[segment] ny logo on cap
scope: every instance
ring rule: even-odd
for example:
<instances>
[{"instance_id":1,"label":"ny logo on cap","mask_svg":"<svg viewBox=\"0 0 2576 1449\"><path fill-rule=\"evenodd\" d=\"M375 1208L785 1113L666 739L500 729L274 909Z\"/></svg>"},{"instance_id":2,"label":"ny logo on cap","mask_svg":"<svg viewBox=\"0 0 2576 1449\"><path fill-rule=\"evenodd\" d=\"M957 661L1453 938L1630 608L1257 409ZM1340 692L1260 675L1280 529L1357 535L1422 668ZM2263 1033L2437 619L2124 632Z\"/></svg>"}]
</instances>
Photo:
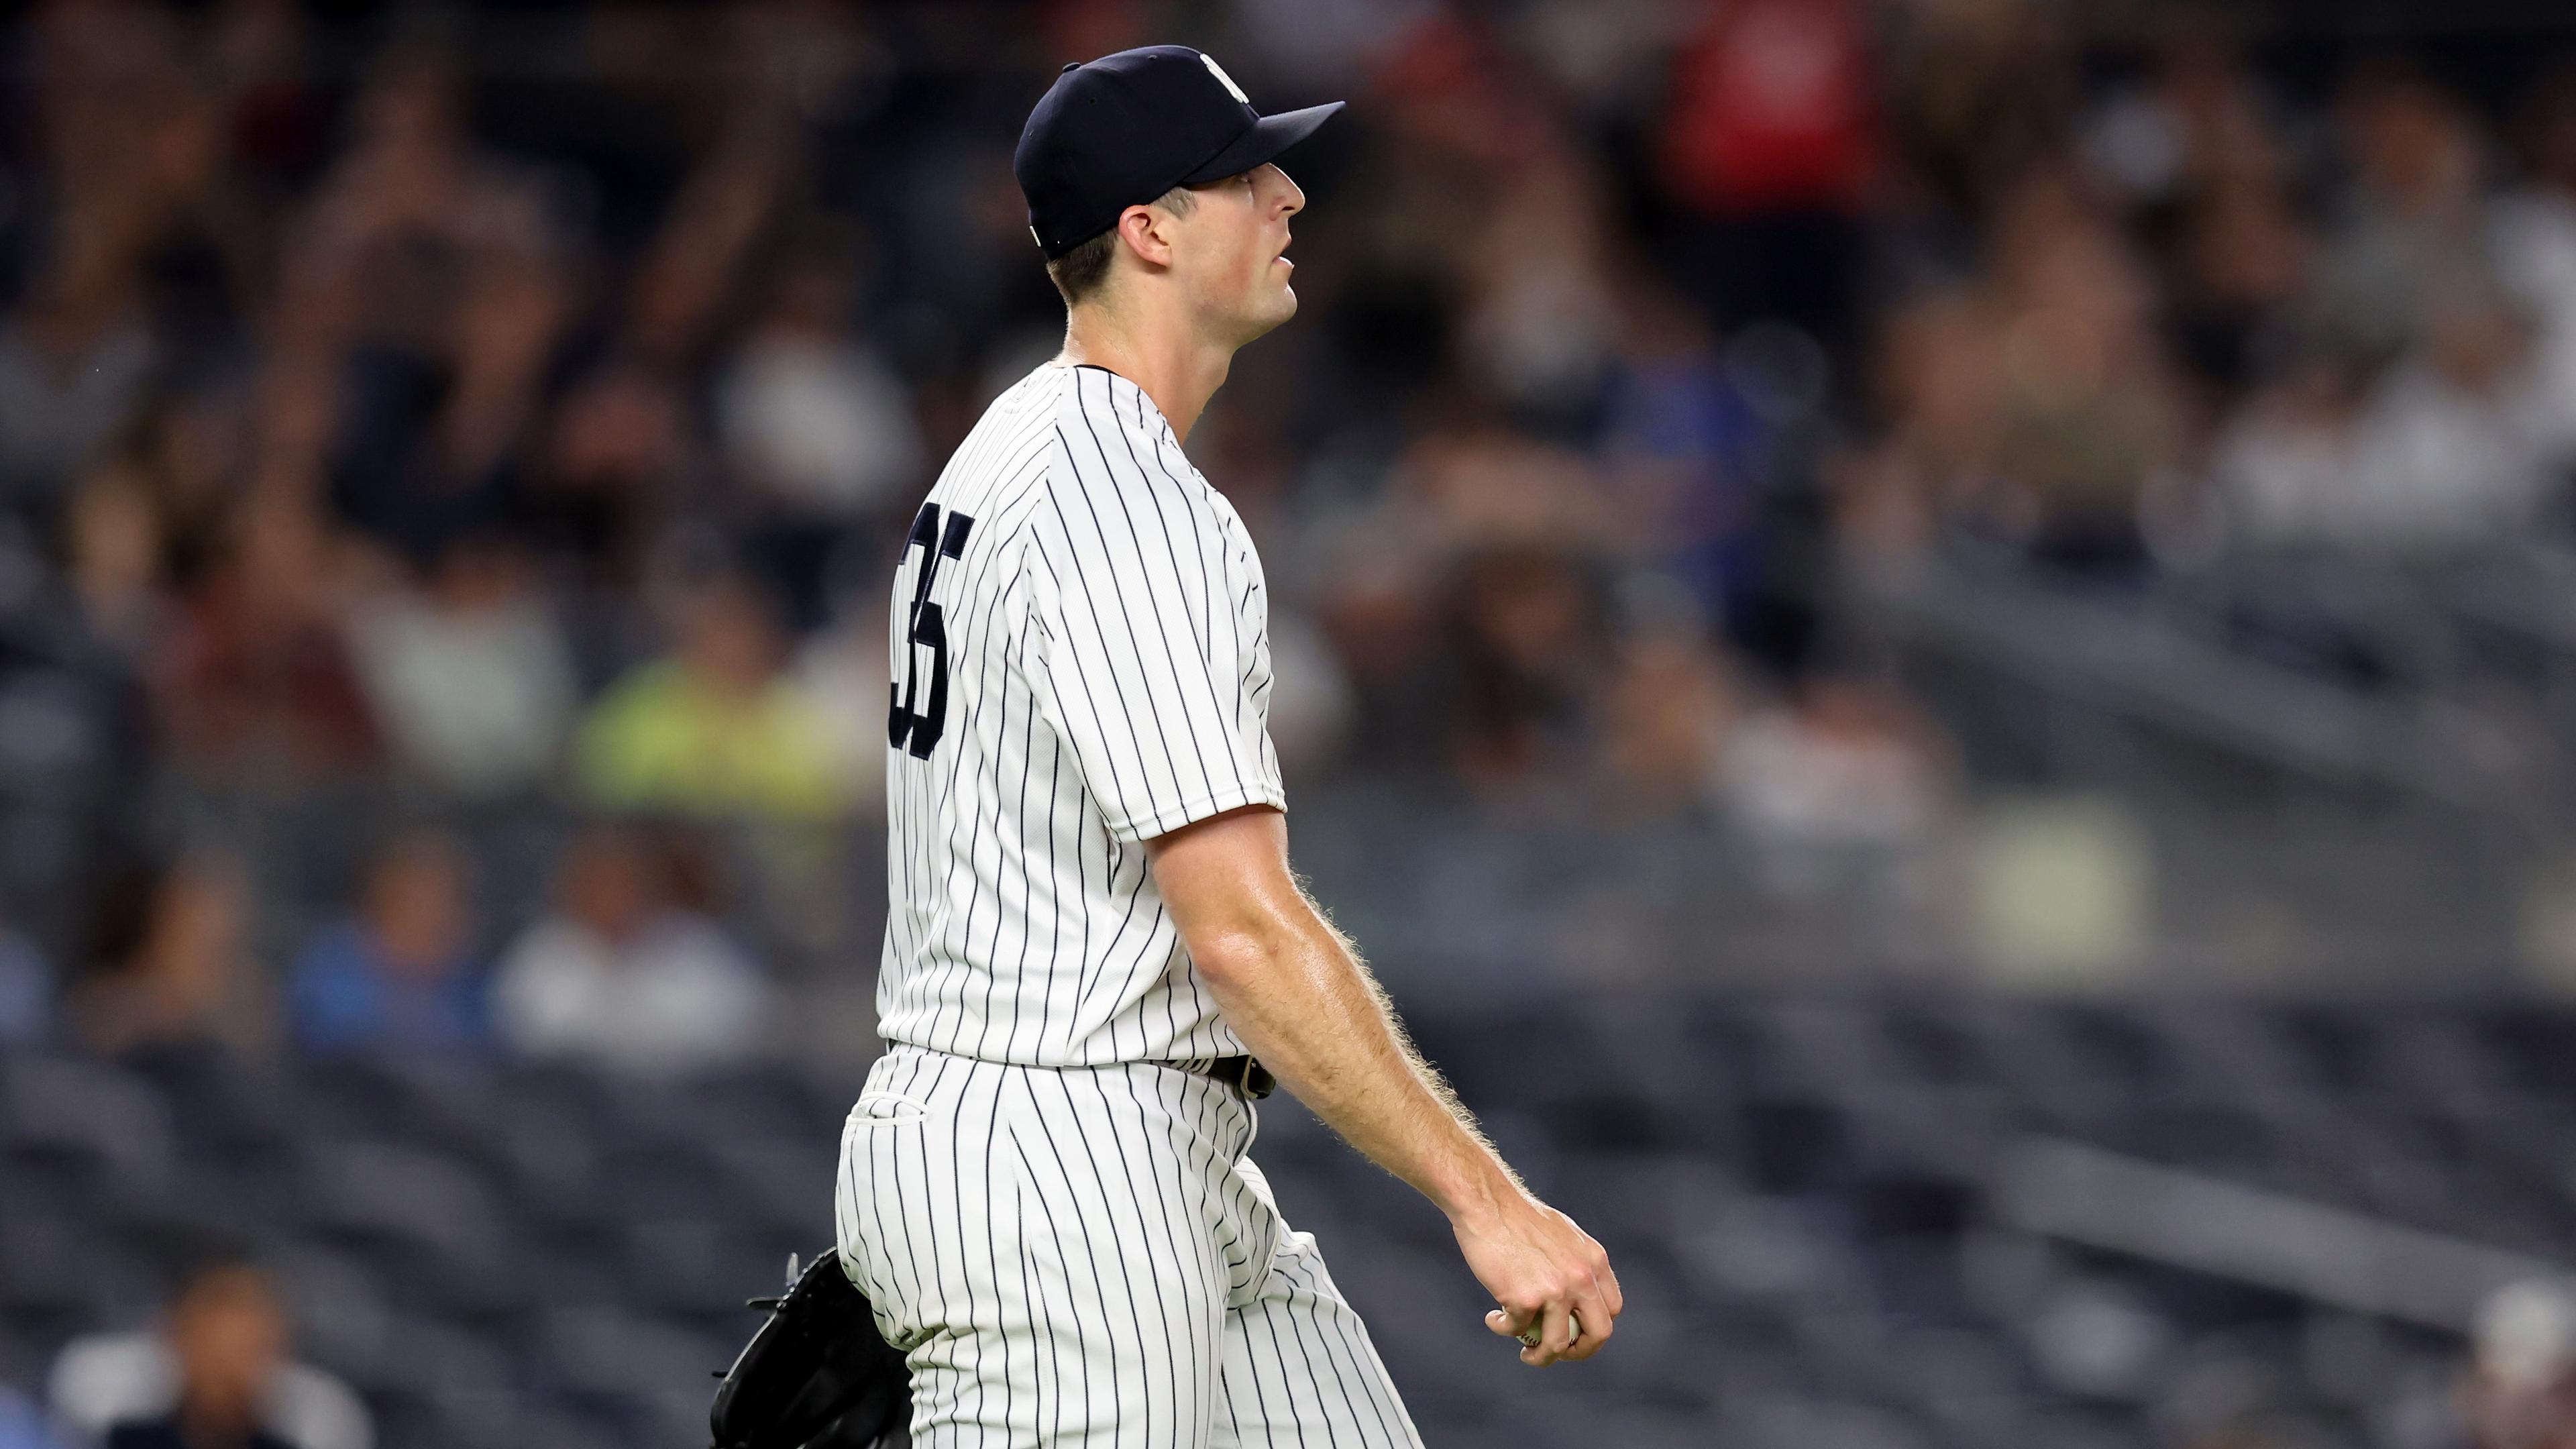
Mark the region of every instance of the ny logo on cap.
<instances>
[{"instance_id":1,"label":"ny logo on cap","mask_svg":"<svg viewBox=\"0 0 2576 1449\"><path fill-rule=\"evenodd\" d=\"M1211 56L1201 53L1199 57L1208 70L1238 103L1249 104L1248 96L1219 65Z\"/></svg>"}]
</instances>

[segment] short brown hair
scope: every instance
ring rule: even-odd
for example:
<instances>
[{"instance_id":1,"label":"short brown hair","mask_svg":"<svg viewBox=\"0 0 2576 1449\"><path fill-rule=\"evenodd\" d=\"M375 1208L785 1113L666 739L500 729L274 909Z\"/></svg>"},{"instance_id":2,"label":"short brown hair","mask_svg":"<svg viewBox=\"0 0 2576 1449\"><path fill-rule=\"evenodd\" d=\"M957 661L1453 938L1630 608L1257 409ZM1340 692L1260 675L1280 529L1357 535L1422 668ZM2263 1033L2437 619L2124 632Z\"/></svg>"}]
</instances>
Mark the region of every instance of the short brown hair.
<instances>
[{"instance_id":1,"label":"short brown hair","mask_svg":"<svg viewBox=\"0 0 2576 1449\"><path fill-rule=\"evenodd\" d=\"M1114 226L1084 241L1060 257L1045 263L1048 274L1069 307L1090 298L1106 282L1119 242L1119 229ZM1187 187L1174 187L1150 203L1180 216L1188 215L1195 203Z\"/></svg>"}]
</instances>

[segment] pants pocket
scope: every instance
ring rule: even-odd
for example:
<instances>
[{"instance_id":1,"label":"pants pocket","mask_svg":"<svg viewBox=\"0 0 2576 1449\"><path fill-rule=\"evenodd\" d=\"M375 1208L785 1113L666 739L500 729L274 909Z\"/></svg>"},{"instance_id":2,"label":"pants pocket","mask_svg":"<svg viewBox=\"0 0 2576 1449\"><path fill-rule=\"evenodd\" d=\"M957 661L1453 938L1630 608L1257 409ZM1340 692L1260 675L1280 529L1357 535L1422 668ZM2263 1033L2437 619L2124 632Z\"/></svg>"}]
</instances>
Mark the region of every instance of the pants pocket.
<instances>
[{"instance_id":1,"label":"pants pocket","mask_svg":"<svg viewBox=\"0 0 2576 1449\"><path fill-rule=\"evenodd\" d=\"M919 1097L891 1091L870 1091L861 1097L844 1122L835 1195L836 1244L847 1272L870 1300L880 1330L891 1344L904 1348L917 1333L915 1326L936 1314L932 1304L914 1301L933 1286L912 1266L918 1250L916 1217L926 1184L922 1181L930 1155L925 1139L937 1116Z\"/></svg>"},{"instance_id":2,"label":"pants pocket","mask_svg":"<svg viewBox=\"0 0 2576 1449\"><path fill-rule=\"evenodd\" d=\"M930 1110L927 1103L912 1095L891 1089L875 1089L864 1092L850 1114L851 1125L869 1130L917 1125L924 1120Z\"/></svg>"}]
</instances>

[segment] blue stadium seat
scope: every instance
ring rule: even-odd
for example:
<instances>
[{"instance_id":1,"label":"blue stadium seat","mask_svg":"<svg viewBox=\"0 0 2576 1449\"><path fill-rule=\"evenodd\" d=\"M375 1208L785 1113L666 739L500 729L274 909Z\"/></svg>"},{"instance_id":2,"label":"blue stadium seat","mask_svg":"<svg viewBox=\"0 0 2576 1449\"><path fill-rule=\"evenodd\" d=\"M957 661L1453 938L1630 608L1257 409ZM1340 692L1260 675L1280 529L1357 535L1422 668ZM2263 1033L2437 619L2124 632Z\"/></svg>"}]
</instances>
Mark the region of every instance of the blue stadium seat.
<instances>
[{"instance_id":1,"label":"blue stadium seat","mask_svg":"<svg viewBox=\"0 0 2576 1449\"><path fill-rule=\"evenodd\" d=\"M353 1254L382 1276L399 1298L422 1307L454 1313L487 1314L505 1311L522 1299L526 1287L516 1271L516 1236L487 1185L468 1162L417 1147L387 1141L321 1141L306 1145L297 1225L318 1240Z\"/></svg>"},{"instance_id":2,"label":"blue stadium seat","mask_svg":"<svg viewBox=\"0 0 2576 1449\"><path fill-rule=\"evenodd\" d=\"M176 1150L170 1108L146 1080L102 1061L31 1051L0 1060L0 1158L19 1174L48 1177L73 1191L146 1190L168 1184L175 1169Z\"/></svg>"},{"instance_id":3,"label":"blue stadium seat","mask_svg":"<svg viewBox=\"0 0 2576 1449\"><path fill-rule=\"evenodd\" d=\"M2200 1171L2542 1255L2576 1250L2576 1127L2548 1059L2565 1027L2461 1010L2220 1002L2121 1004L1920 996L1643 1002L1615 995L1427 1017L1421 1027L1511 1159L1613 1250L1632 1308L1613 1353L1581 1375L1531 1376L1479 1324L1485 1303L1437 1213L1283 1097L1267 1104L1256 1149L1293 1224L1315 1231L1435 1445L1486 1442L1847 1446L1851 1449L2145 1449L2193 1397L2227 1387L2293 1434L2361 1435L2371 1389L2326 1392L2298 1376L2307 1306L2269 1290L2012 1235L1983 1200L1995 1165L2024 1132L2055 1132ZM567 1064L518 1065L363 1054L298 1064L282 1079L180 1054L114 1066L54 1052L12 1051L0 1066L0 1350L41 1361L71 1331L144 1321L172 1263L155 1245L213 1224L244 1230L267 1246L302 1325L302 1351L356 1383L380 1412L385 1449L689 1442L699 1431L708 1380L751 1324L739 1300L771 1286L786 1255L823 1246L846 1077L763 1064L681 1079L626 1079ZM2083 1283L2112 1284L2177 1351L2124 1391L2040 1363L2073 1332L2049 1311ZM1555 1044L1547 1073L1530 1071L1526 1041L1544 1027ZM2449 1345L2398 1352L2438 1380Z\"/></svg>"},{"instance_id":4,"label":"blue stadium seat","mask_svg":"<svg viewBox=\"0 0 2576 1449\"><path fill-rule=\"evenodd\" d=\"M701 1436L711 1383L708 1374L728 1363L740 1344L680 1330L609 1307L557 1309L540 1315L529 1341L536 1375L556 1400L602 1422L623 1423L637 1432L637 1442L687 1442L672 1436L683 1430Z\"/></svg>"}]
</instances>

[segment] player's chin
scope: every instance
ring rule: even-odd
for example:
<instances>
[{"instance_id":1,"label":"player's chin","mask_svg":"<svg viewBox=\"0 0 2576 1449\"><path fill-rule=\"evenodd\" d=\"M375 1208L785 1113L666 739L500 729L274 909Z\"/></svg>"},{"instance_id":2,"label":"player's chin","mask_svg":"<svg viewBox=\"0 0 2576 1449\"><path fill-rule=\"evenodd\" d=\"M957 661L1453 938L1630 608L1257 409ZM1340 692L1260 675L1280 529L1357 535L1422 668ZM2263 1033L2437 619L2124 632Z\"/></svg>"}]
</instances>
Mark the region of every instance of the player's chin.
<instances>
[{"instance_id":1,"label":"player's chin","mask_svg":"<svg viewBox=\"0 0 2576 1449\"><path fill-rule=\"evenodd\" d=\"M1274 293L1267 293L1258 297L1240 313L1241 331L1245 341L1261 336L1283 324L1296 314L1298 304L1294 291L1283 285Z\"/></svg>"}]
</instances>

